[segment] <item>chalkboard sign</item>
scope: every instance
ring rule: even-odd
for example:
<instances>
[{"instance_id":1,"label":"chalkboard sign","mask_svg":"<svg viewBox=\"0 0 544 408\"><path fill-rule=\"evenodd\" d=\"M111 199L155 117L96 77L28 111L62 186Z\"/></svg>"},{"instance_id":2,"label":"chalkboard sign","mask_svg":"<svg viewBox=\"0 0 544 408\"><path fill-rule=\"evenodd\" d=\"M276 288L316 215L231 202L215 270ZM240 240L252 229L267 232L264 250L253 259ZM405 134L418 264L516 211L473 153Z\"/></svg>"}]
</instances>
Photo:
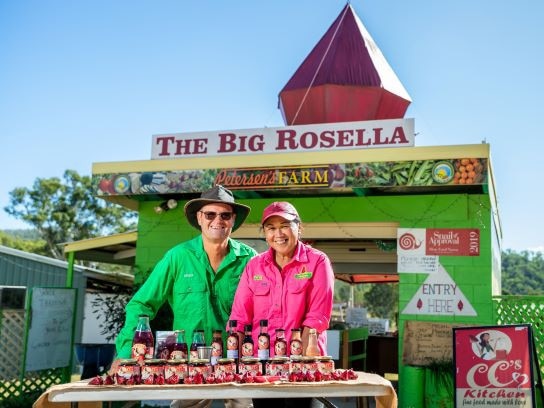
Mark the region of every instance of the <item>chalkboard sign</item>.
<instances>
[{"instance_id":1,"label":"chalkboard sign","mask_svg":"<svg viewBox=\"0 0 544 408\"><path fill-rule=\"evenodd\" d=\"M453 335L452 330L454 326L448 323L444 323L413 321L406 321L404 326L403 347L403 352L402 359L404 365L423 366L427 366L437 362L452 361L453 355L452 339Z\"/></svg>"},{"instance_id":2,"label":"chalkboard sign","mask_svg":"<svg viewBox=\"0 0 544 408\"><path fill-rule=\"evenodd\" d=\"M73 318L75 311L76 290L71 288L33 288L31 294L30 315L31 317L28 332L25 365L25 371L33 371L61 367L67 367L70 363L72 348Z\"/></svg>"}]
</instances>

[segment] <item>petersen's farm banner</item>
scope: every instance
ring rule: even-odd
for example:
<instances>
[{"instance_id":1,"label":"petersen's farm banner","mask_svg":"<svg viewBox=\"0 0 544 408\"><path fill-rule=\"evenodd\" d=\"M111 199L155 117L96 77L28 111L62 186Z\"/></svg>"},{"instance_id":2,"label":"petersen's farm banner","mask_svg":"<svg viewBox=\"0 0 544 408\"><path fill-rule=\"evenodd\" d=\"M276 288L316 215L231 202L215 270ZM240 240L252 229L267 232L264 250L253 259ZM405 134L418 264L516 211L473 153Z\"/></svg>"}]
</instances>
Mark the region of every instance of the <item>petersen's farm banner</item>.
<instances>
[{"instance_id":1,"label":"petersen's farm banner","mask_svg":"<svg viewBox=\"0 0 544 408\"><path fill-rule=\"evenodd\" d=\"M392 147L403 147L414 146L414 119L391 119L388 120L349 122L268 128L182 133L173 133L153 135L151 159L176 159L184 157L205 157L220 155L235 155L267 153L282 153L316 151L328 149L337 150Z\"/></svg>"},{"instance_id":2,"label":"petersen's farm banner","mask_svg":"<svg viewBox=\"0 0 544 408\"><path fill-rule=\"evenodd\" d=\"M192 193L205 191L214 185L221 184L232 190L252 190L321 189L366 188L416 189L454 186L458 184L478 185L487 183L487 159L481 158L410 160L398 162L376 162L338 163L314 165L261 167L257 168L225 168L123 173L111 174L94 174L93 179L97 195L127 195Z\"/></svg>"},{"instance_id":3,"label":"petersen's farm banner","mask_svg":"<svg viewBox=\"0 0 544 408\"><path fill-rule=\"evenodd\" d=\"M535 407L535 394L533 385L533 356L532 333L529 325L466 327L453 328L454 345L455 381L455 407L516 407L531 408Z\"/></svg>"}]
</instances>

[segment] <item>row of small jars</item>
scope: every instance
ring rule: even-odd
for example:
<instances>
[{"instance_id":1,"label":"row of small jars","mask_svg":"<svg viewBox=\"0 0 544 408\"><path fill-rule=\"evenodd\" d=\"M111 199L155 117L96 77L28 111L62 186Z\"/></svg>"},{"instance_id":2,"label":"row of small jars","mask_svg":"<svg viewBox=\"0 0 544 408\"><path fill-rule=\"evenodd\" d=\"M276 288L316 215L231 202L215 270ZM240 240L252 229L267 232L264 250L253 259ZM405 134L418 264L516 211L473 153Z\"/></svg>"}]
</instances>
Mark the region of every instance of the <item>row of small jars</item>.
<instances>
[{"instance_id":1,"label":"row of small jars","mask_svg":"<svg viewBox=\"0 0 544 408\"><path fill-rule=\"evenodd\" d=\"M191 379L201 375L205 380L212 374L216 377L225 377L236 374L240 376L258 376L263 375L287 378L290 373L314 374L318 371L322 374L331 374L334 370L334 362L330 356L309 357L305 356L292 356L291 358L285 357L276 357L262 362L258 358L250 357L244 357L236 364L235 359L225 358L219 359L218 363L212 366L209 360L205 359L181 360L163 360L159 359L145 360L142 365L133 359L121 360L115 377L116 383L120 385L147 384L182 384L187 377Z\"/></svg>"}]
</instances>

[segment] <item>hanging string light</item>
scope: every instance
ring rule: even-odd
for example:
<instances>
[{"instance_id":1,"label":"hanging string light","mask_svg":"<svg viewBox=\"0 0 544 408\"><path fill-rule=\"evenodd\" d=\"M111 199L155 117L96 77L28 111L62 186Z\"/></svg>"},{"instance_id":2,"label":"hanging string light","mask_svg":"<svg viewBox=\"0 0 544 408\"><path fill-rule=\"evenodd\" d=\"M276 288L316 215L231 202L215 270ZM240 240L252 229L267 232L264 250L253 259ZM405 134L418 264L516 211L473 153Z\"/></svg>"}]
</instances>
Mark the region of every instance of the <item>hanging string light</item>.
<instances>
[{"instance_id":1,"label":"hanging string light","mask_svg":"<svg viewBox=\"0 0 544 408\"><path fill-rule=\"evenodd\" d=\"M176 208L178 204L176 200L174 199L170 199L168 200L163 202L159 205L155 207L154 208L155 213L159 214L170 210Z\"/></svg>"}]
</instances>

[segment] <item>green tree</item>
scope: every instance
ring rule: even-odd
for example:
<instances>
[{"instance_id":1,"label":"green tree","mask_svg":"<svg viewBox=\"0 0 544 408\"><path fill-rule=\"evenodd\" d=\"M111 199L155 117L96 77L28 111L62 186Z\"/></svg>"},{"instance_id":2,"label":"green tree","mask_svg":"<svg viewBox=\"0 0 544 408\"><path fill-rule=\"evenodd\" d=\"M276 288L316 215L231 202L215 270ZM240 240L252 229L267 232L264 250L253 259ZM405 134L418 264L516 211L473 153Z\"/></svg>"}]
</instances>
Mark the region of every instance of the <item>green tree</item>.
<instances>
[{"instance_id":1,"label":"green tree","mask_svg":"<svg viewBox=\"0 0 544 408\"><path fill-rule=\"evenodd\" d=\"M17 188L10 192L10 204L3 209L9 214L29 224L36 229L40 237L44 241L47 255L63 260L62 248L58 244L123 232L134 228L137 214L118 205L109 203L101 198L95 197L91 179L87 176L80 176L76 171L66 170L62 179L56 177L50 178L37 178L34 182L32 188Z\"/></svg>"},{"instance_id":2,"label":"green tree","mask_svg":"<svg viewBox=\"0 0 544 408\"><path fill-rule=\"evenodd\" d=\"M519 253L508 250L502 253L502 293L505 295L542 295L544 292L544 258L542 252L523 251Z\"/></svg>"},{"instance_id":3,"label":"green tree","mask_svg":"<svg viewBox=\"0 0 544 408\"><path fill-rule=\"evenodd\" d=\"M369 290L364 294L365 306L372 317L386 318L395 321L396 314L398 310L398 300L399 296L398 291L398 283L379 283L377 284L371 284Z\"/></svg>"},{"instance_id":4,"label":"green tree","mask_svg":"<svg viewBox=\"0 0 544 408\"><path fill-rule=\"evenodd\" d=\"M0 231L0 244L7 247L12 248L31 253L42 255L48 255L45 245L45 241L38 239L23 239L4 231Z\"/></svg>"}]
</instances>

